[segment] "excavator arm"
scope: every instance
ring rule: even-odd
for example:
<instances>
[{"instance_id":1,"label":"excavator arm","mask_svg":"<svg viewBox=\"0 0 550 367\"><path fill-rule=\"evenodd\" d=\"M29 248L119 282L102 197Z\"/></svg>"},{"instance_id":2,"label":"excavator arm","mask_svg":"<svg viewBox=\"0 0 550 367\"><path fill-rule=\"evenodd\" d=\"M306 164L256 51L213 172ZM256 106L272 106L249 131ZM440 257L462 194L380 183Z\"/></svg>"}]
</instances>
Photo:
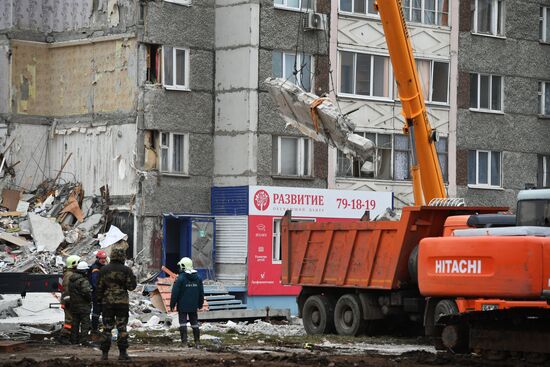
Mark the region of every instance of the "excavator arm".
<instances>
[{"instance_id":1,"label":"excavator arm","mask_svg":"<svg viewBox=\"0 0 550 367\"><path fill-rule=\"evenodd\" d=\"M412 50L410 38L403 13L401 0L377 0L377 7L382 23L399 95L403 108L402 113L405 119L404 133L409 136L412 155L411 177L412 177L415 205L421 205L428 204L433 198L447 198L447 195L435 146L436 138L436 132L430 125L427 114L421 87Z\"/></svg>"}]
</instances>

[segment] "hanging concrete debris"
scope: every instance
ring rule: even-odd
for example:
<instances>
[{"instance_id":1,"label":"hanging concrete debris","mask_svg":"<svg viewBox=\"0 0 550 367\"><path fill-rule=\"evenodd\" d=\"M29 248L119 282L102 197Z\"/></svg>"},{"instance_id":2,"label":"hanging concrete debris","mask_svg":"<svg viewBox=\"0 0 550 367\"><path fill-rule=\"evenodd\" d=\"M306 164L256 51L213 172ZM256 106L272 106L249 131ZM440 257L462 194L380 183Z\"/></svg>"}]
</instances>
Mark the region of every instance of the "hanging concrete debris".
<instances>
[{"instance_id":1,"label":"hanging concrete debris","mask_svg":"<svg viewBox=\"0 0 550 367\"><path fill-rule=\"evenodd\" d=\"M282 78L267 78L265 84L278 107L282 117L289 125L294 127L304 134L317 141L324 142L341 150L344 154L349 155L365 160L372 157L371 151L374 147L374 143L368 139L353 133L355 126L345 115L341 114L331 101L326 98L321 98L311 93L307 93L297 86Z\"/></svg>"}]
</instances>

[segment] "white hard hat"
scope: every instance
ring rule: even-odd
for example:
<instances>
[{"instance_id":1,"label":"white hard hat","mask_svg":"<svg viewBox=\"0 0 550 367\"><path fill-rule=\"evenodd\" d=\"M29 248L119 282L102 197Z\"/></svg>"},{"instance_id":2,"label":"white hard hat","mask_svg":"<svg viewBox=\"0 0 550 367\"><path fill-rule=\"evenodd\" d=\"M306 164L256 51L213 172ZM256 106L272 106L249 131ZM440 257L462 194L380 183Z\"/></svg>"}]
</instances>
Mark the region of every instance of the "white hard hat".
<instances>
[{"instance_id":1,"label":"white hard hat","mask_svg":"<svg viewBox=\"0 0 550 367\"><path fill-rule=\"evenodd\" d=\"M191 259L187 257L183 257L177 264L180 268L180 270L186 270L190 271L194 270L193 268L193 264Z\"/></svg>"},{"instance_id":2,"label":"white hard hat","mask_svg":"<svg viewBox=\"0 0 550 367\"><path fill-rule=\"evenodd\" d=\"M77 266L77 270L88 270L89 268L89 267L86 261L80 261Z\"/></svg>"}]
</instances>

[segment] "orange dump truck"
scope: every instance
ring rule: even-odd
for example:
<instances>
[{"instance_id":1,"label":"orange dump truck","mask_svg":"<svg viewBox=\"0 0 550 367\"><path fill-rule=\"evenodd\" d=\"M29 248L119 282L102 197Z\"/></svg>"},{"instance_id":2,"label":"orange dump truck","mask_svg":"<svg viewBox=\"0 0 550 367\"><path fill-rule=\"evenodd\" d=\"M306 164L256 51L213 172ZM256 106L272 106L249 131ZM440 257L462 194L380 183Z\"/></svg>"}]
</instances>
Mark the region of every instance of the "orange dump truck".
<instances>
[{"instance_id":1,"label":"orange dump truck","mask_svg":"<svg viewBox=\"0 0 550 367\"><path fill-rule=\"evenodd\" d=\"M289 212L282 221L282 283L303 286L296 302L306 330L310 335L335 332L341 335L355 335L382 329L393 320L409 319L423 326L427 335L434 337L437 346L459 351L476 349L494 351L514 351L546 356L550 353L550 335L543 329L550 329L550 228L521 225L522 212L518 203L518 221L514 215L495 214L508 209L491 207L404 207L400 221L366 221L330 223L292 222ZM506 336L505 340L496 337L499 332Z\"/></svg>"}]
</instances>

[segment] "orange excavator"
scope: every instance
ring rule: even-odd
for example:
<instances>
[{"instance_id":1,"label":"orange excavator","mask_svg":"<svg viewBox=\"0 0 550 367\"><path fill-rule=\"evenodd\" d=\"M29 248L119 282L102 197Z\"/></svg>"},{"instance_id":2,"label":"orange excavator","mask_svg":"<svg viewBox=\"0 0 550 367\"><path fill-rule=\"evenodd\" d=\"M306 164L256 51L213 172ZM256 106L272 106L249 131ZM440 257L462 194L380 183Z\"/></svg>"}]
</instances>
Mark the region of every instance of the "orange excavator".
<instances>
[{"instance_id":1,"label":"orange excavator","mask_svg":"<svg viewBox=\"0 0 550 367\"><path fill-rule=\"evenodd\" d=\"M508 352L537 362L550 357L550 190L520 191L516 215L504 214L509 208L493 207L466 207L447 197L435 147L437 134L429 123L418 77L409 36L399 0L378 0L377 7L384 30L405 119L404 131L410 137L412 150L412 175L415 206L404 207L399 221L315 222L291 222L291 213L286 213L282 223L282 284L303 286L296 302L306 330L310 334L336 333L346 335L374 332L397 320L407 319L422 325L426 334L433 339L436 347L458 352L481 351L493 358L504 358Z\"/></svg>"}]
</instances>

